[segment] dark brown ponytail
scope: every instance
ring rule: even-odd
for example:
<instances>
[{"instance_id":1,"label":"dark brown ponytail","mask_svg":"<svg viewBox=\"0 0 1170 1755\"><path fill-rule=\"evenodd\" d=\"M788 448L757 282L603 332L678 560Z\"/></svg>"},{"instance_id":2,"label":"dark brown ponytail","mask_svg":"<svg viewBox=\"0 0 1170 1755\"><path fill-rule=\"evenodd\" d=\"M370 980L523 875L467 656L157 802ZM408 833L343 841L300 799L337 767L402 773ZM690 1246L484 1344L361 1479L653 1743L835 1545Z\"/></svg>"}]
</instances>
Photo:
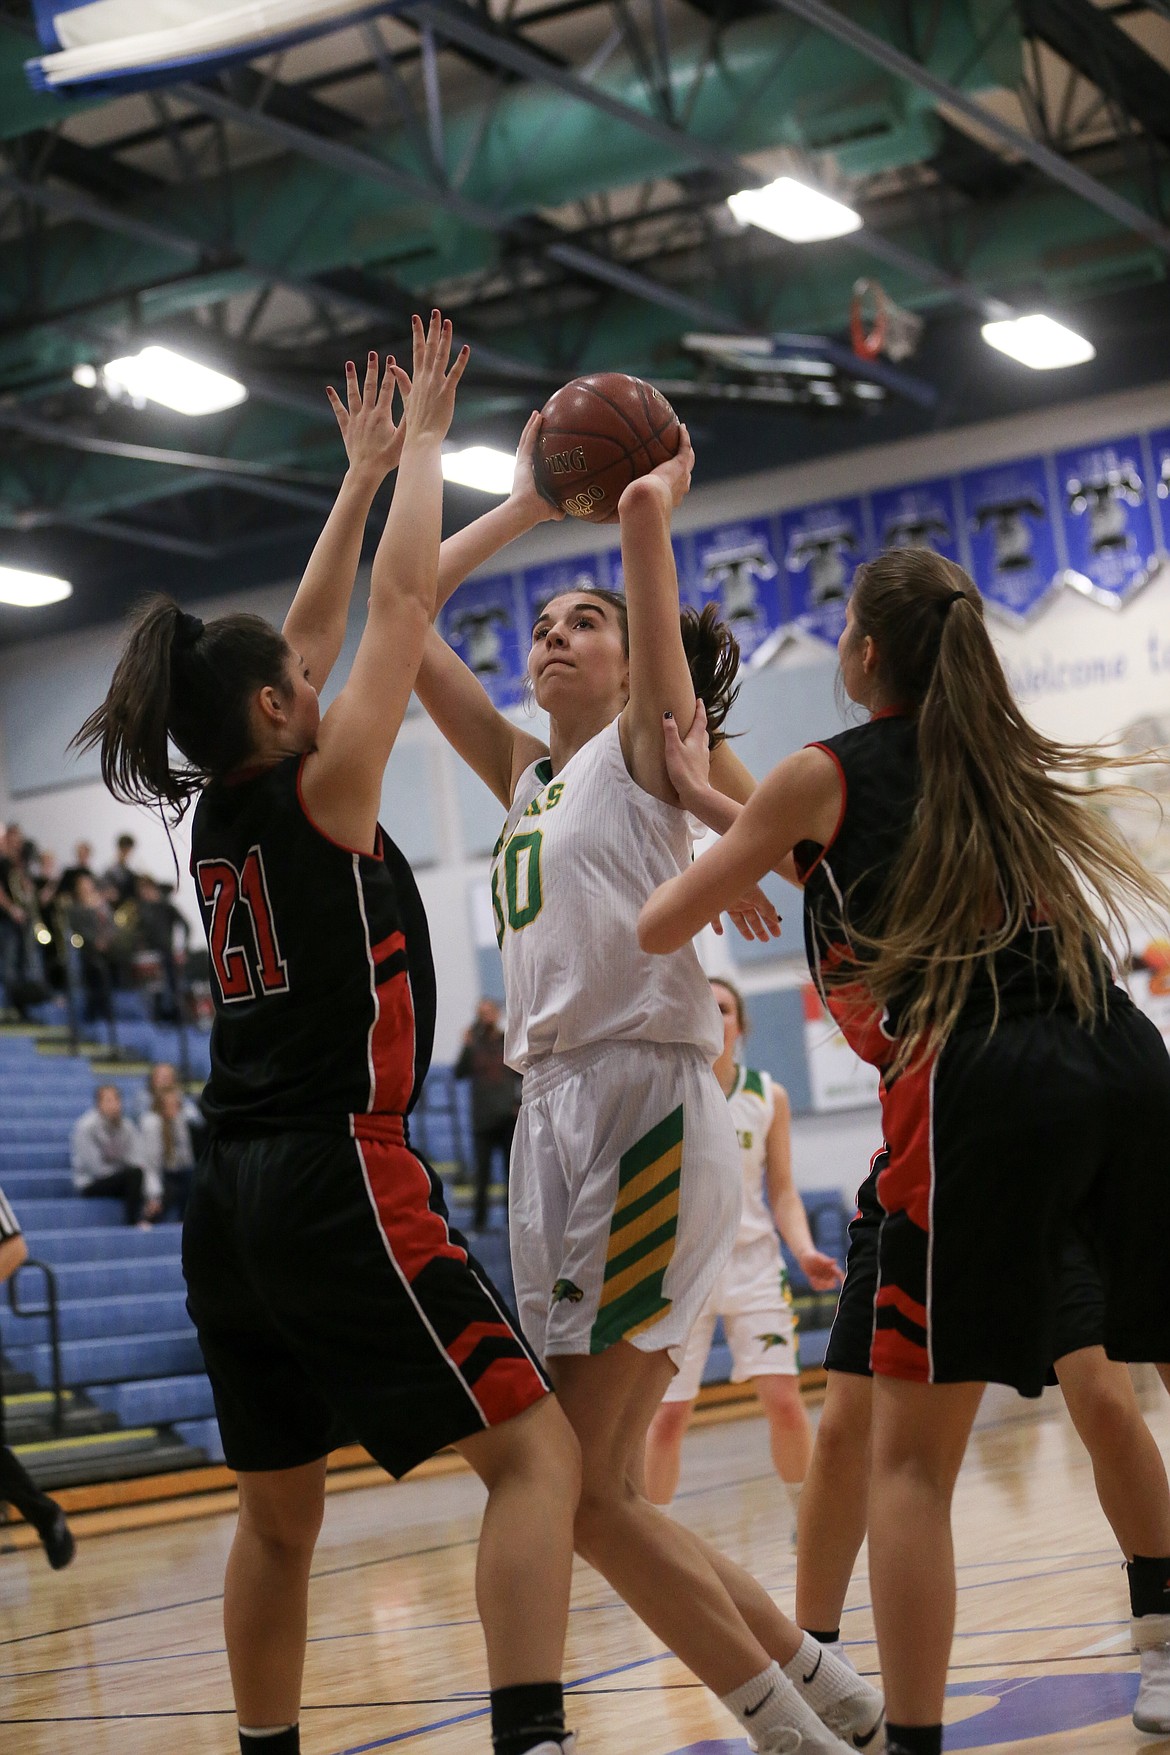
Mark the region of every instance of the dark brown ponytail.
<instances>
[{"instance_id":1,"label":"dark brown ponytail","mask_svg":"<svg viewBox=\"0 0 1170 1755\"><path fill-rule=\"evenodd\" d=\"M289 650L282 636L259 616L231 613L204 624L183 611L174 600L158 593L145 599L131 617L127 639L104 702L90 714L71 743L80 750L100 748L102 780L113 796L126 803L169 806L176 822L204 784L241 766L251 754L250 699L257 689L267 686L286 691ZM186 760L181 766L172 763L172 742Z\"/></svg>"}]
</instances>

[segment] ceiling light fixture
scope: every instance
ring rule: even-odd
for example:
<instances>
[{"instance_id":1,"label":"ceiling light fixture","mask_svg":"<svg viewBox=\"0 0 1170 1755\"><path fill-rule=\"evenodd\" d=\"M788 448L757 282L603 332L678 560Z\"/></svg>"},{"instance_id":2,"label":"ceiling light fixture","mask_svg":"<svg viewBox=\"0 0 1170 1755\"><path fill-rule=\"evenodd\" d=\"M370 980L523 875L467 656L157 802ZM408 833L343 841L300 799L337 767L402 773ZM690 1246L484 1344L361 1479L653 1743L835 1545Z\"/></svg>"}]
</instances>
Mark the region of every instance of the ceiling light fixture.
<instances>
[{"instance_id":1,"label":"ceiling light fixture","mask_svg":"<svg viewBox=\"0 0 1170 1755\"><path fill-rule=\"evenodd\" d=\"M1057 369L1088 362L1095 357L1096 350L1089 341L1045 314L1035 313L983 324L981 334L988 344L1033 370Z\"/></svg>"},{"instance_id":2,"label":"ceiling light fixture","mask_svg":"<svg viewBox=\"0 0 1170 1755\"><path fill-rule=\"evenodd\" d=\"M792 243L814 242L844 236L861 228L861 216L842 203L788 176L782 176L763 188L747 189L728 197L728 205L736 219L745 224L751 223Z\"/></svg>"},{"instance_id":3,"label":"ceiling light fixture","mask_svg":"<svg viewBox=\"0 0 1170 1755\"><path fill-rule=\"evenodd\" d=\"M33 608L64 600L72 595L72 585L63 579L0 565L0 603L22 608Z\"/></svg>"},{"instance_id":4,"label":"ceiling light fixture","mask_svg":"<svg viewBox=\"0 0 1170 1755\"><path fill-rule=\"evenodd\" d=\"M102 384L111 391L124 394L137 403L152 401L184 415L195 416L220 412L244 402L247 394L244 384L160 345L150 345L137 354L110 361L100 372Z\"/></svg>"},{"instance_id":5,"label":"ceiling light fixture","mask_svg":"<svg viewBox=\"0 0 1170 1755\"><path fill-rule=\"evenodd\" d=\"M456 451L444 452L441 459L442 473L445 480L493 495L507 496L511 491L516 462L516 456L488 446L476 445Z\"/></svg>"}]
</instances>

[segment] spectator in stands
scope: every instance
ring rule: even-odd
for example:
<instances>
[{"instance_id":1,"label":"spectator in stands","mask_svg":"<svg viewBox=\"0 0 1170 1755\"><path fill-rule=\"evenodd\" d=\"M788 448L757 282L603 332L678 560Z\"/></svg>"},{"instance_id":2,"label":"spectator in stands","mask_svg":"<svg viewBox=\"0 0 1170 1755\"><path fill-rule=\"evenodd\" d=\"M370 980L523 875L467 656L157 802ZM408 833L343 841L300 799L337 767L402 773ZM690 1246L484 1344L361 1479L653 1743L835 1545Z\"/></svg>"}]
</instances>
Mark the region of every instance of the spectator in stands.
<instances>
[{"instance_id":1,"label":"spectator in stands","mask_svg":"<svg viewBox=\"0 0 1170 1755\"><path fill-rule=\"evenodd\" d=\"M130 866L130 857L136 845L135 837L125 833L117 837L115 861L104 875L102 882L112 905L115 909L134 898L136 887L137 875Z\"/></svg>"},{"instance_id":2,"label":"spectator in stands","mask_svg":"<svg viewBox=\"0 0 1170 1755\"><path fill-rule=\"evenodd\" d=\"M84 995L84 1022L109 1019L112 1014L111 994L114 985L113 952L117 929L109 903L94 877L87 871L78 871L72 885L73 900L65 908L65 923L73 946L79 955Z\"/></svg>"},{"instance_id":3,"label":"spectator in stands","mask_svg":"<svg viewBox=\"0 0 1170 1755\"><path fill-rule=\"evenodd\" d=\"M41 922L36 889L27 864L25 838L19 825L10 824L5 831L0 853L0 967L9 1003L23 1019L27 1017L29 1008L46 1000L50 994L43 981L40 950L35 934Z\"/></svg>"},{"instance_id":4,"label":"spectator in stands","mask_svg":"<svg viewBox=\"0 0 1170 1755\"><path fill-rule=\"evenodd\" d=\"M97 875L92 866L93 849L90 843L83 841L75 845L73 863L65 868L60 876L57 887L57 897L62 903L69 904L75 899L76 885L79 877L85 877L97 883Z\"/></svg>"},{"instance_id":5,"label":"spectator in stands","mask_svg":"<svg viewBox=\"0 0 1170 1755\"><path fill-rule=\"evenodd\" d=\"M141 1161L142 1145L138 1127L123 1114L121 1094L116 1085L99 1085L95 1091L94 1105L75 1122L71 1138L71 1167L74 1187L86 1197L116 1197L124 1202L125 1223L148 1226L162 1214L161 1186L152 1179L148 1186Z\"/></svg>"},{"instance_id":6,"label":"spectator in stands","mask_svg":"<svg viewBox=\"0 0 1170 1755\"><path fill-rule=\"evenodd\" d=\"M67 1567L74 1555L74 1540L61 1507L37 1487L4 1440L3 1398L0 1396L0 1501L12 1506L36 1529L50 1564L55 1571ZM28 1258L27 1244L13 1211L0 1190L0 1284L8 1281Z\"/></svg>"},{"instance_id":7,"label":"spectator in stands","mask_svg":"<svg viewBox=\"0 0 1170 1755\"><path fill-rule=\"evenodd\" d=\"M151 1065L137 1111L137 1117L139 1121L153 1110L158 1110L162 1096L172 1090L178 1092L182 1100L183 1114L190 1127L197 1128L202 1124L202 1114L196 1101L182 1089L177 1070L173 1063L160 1061Z\"/></svg>"},{"instance_id":8,"label":"spectator in stands","mask_svg":"<svg viewBox=\"0 0 1170 1755\"><path fill-rule=\"evenodd\" d=\"M190 933L189 923L171 899L171 893L149 876L139 874L136 884L133 929L137 953L145 952L157 957L161 965L162 987L158 995L155 1008L157 1021L175 1022L179 1015L178 964L185 955Z\"/></svg>"},{"instance_id":9,"label":"spectator in stands","mask_svg":"<svg viewBox=\"0 0 1170 1755\"><path fill-rule=\"evenodd\" d=\"M455 1078L471 1080L472 1123L475 1152L475 1184L474 1229L481 1232L487 1225L491 1169L494 1152L499 1149L503 1162L503 1175L507 1177L511 1147L520 1105L520 1079L504 1063L504 1041L500 1007L493 999L484 997L478 1004L475 1021L465 1034L462 1050L453 1070Z\"/></svg>"},{"instance_id":10,"label":"spectator in stands","mask_svg":"<svg viewBox=\"0 0 1170 1755\"><path fill-rule=\"evenodd\" d=\"M162 1218L172 1213L180 1221L184 1216L195 1167L195 1151L191 1128L186 1115L184 1095L177 1085L161 1089L153 1107L144 1115L140 1124L140 1146L146 1189L161 1188Z\"/></svg>"}]
</instances>

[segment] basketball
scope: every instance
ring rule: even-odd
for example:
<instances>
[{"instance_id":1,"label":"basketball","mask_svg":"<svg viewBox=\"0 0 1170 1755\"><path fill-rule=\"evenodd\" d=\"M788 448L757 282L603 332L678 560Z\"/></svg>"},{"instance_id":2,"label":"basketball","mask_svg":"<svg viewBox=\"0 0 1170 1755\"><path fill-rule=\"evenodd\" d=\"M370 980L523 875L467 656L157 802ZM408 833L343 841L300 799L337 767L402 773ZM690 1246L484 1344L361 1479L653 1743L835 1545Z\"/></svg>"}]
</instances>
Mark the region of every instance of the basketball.
<instances>
[{"instance_id":1,"label":"basketball","mask_svg":"<svg viewBox=\"0 0 1170 1755\"><path fill-rule=\"evenodd\" d=\"M680 424L671 404L648 382L619 372L579 377L556 392L545 405L534 458L534 473L539 492L569 515L598 523L616 518L618 499L627 485L678 453Z\"/></svg>"}]
</instances>

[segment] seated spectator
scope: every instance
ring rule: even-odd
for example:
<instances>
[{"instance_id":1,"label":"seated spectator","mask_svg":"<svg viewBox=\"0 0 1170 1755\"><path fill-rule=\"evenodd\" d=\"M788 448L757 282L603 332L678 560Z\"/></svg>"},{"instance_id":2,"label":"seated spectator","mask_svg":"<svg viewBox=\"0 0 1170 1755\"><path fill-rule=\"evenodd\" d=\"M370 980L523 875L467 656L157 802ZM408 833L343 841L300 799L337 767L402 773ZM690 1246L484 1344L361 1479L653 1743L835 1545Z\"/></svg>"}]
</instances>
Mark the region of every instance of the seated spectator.
<instances>
[{"instance_id":1,"label":"seated spectator","mask_svg":"<svg viewBox=\"0 0 1170 1755\"><path fill-rule=\"evenodd\" d=\"M128 863L136 843L134 836L124 833L117 838L115 861L103 876L103 884L112 905L115 909L134 898L137 876Z\"/></svg>"},{"instance_id":2,"label":"seated spectator","mask_svg":"<svg viewBox=\"0 0 1170 1755\"><path fill-rule=\"evenodd\" d=\"M173 1091L180 1095L183 1115L193 1134L197 1149L199 1142L196 1131L205 1125L200 1107L196 1100L182 1089L175 1064L159 1061L150 1067L144 1089L138 1101L135 1118L141 1121L150 1111L160 1111L162 1097L168 1092Z\"/></svg>"},{"instance_id":3,"label":"seated spectator","mask_svg":"<svg viewBox=\"0 0 1170 1755\"><path fill-rule=\"evenodd\" d=\"M84 994L84 1021L109 1020L112 1011L111 994L114 984L113 953L117 930L111 907L91 874L80 872L73 883L73 900L65 909L65 923L73 946L79 954Z\"/></svg>"},{"instance_id":4,"label":"seated spectator","mask_svg":"<svg viewBox=\"0 0 1170 1755\"><path fill-rule=\"evenodd\" d=\"M71 1134L71 1167L74 1189L86 1196L122 1198L126 1223L147 1226L162 1214L162 1183L153 1178L148 1184L141 1162L142 1148L138 1127L124 1116L120 1091L114 1084L96 1087L94 1106L77 1119Z\"/></svg>"},{"instance_id":5,"label":"seated spectator","mask_svg":"<svg viewBox=\"0 0 1170 1755\"><path fill-rule=\"evenodd\" d=\"M144 1115L140 1124L140 1152L147 1188L162 1187L162 1218L172 1214L181 1221L184 1216L195 1167L195 1154L191 1128L184 1110L185 1095L175 1086L162 1089L155 1106Z\"/></svg>"}]
</instances>

